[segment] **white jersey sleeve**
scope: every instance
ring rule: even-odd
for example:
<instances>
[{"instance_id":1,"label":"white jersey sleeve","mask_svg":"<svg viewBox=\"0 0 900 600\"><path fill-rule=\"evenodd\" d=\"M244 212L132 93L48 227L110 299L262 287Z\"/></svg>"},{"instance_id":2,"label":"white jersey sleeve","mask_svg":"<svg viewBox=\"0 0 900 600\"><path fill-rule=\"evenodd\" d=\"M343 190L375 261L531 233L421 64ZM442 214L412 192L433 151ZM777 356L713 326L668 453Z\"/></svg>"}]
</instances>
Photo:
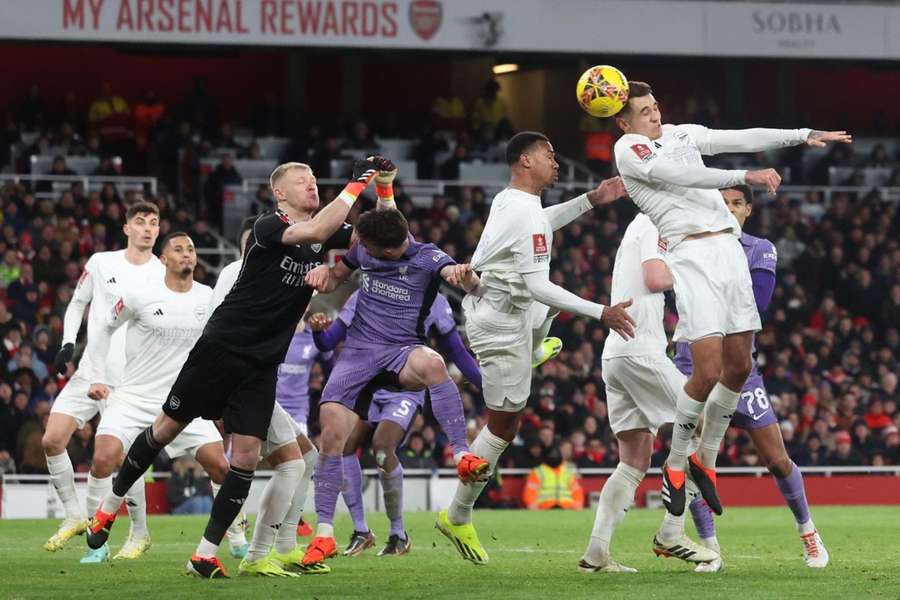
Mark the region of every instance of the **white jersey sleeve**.
<instances>
[{"instance_id":1,"label":"white jersey sleeve","mask_svg":"<svg viewBox=\"0 0 900 600\"><path fill-rule=\"evenodd\" d=\"M92 256L87 262L76 286L69 304L66 309L63 322L63 333L62 344L76 343L78 332L84 317L84 313L93 298L93 287L92 274L95 264Z\"/></svg>"},{"instance_id":2,"label":"white jersey sleeve","mask_svg":"<svg viewBox=\"0 0 900 600\"><path fill-rule=\"evenodd\" d=\"M664 260L664 254L662 251L661 242L659 234L655 227L646 227L641 230L638 240L638 245L640 256L640 262L643 263L652 260Z\"/></svg>"},{"instance_id":3,"label":"white jersey sleeve","mask_svg":"<svg viewBox=\"0 0 900 600\"><path fill-rule=\"evenodd\" d=\"M235 283L241 270L242 260L239 259L225 266L220 272L214 288L213 288L210 305L211 311L214 311L222 302Z\"/></svg>"},{"instance_id":4,"label":"white jersey sleeve","mask_svg":"<svg viewBox=\"0 0 900 600\"><path fill-rule=\"evenodd\" d=\"M549 222L552 230L557 230L567 225L585 213L591 210L593 206L588 199L586 194L581 194L575 198L566 202L544 208L544 214Z\"/></svg>"},{"instance_id":5,"label":"white jersey sleeve","mask_svg":"<svg viewBox=\"0 0 900 600\"><path fill-rule=\"evenodd\" d=\"M616 163L621 174L643 182L671 184L687 188L718 189L745 183L746 170L726 170L711 168L701 165L689 165L673 161L653 149L653 144L648 137L636 134L625 134L617 144Z\"/></svg>"},{"instance_id":6,"label":"white jersey sleeve","mask_svg":"<svg viewBox=\"0 0 900 600\"><path fill-rule=\"evenodd\" d=\"M97 329L91 342L99 356L105 356L109 354L112 337L115 331L134 318L136 314L135 300L126 300L125 296L119 296L114 302L112 308L103 315L104 327ZM94 367L94 383L103 383L109 385L106 366L107 361L99 361Z\"/></svg>"},{"instance_id":7,"label":"white jersey sleeve","mask_svg":"<svg viewBox=\"0 0 900 600\"><path fill-rule=\"evenodd\" d=\"M704 126L695 124L681 124L680 128L689 133L702 155L713 155L723 153L758 152L795 146L804 143L810 134L811 129L778 129L756 128L740 130L724 130L710 129Z\"/></svg>"}]
</instances>

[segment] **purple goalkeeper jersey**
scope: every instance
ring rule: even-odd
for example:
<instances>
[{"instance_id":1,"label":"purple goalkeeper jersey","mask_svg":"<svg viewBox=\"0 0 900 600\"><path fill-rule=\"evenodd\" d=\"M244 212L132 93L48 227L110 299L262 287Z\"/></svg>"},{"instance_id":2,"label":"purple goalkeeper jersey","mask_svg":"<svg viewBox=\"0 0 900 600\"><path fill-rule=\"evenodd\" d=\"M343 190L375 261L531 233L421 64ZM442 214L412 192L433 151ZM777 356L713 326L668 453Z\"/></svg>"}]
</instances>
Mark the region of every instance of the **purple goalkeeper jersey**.
<instances>
[{"instance_id":1,"label":"purple goalkeeper jersey","mask_svg":"<svg viewBox=\"0 0 900 600\"><path fill-rule=\"evenodd\" d=\"M306 422L309 411L309 381L315 359L327 360L332 356L331 352L321 353L313 342L312 331L306 328L302 331L295 332L283 361L278 368L276 392L276 401L298 422Z\"/></svg>"},{"instance_id":2,"label":"purple goalkeeper jersey","mask_svg":"<svg viewBox=\"0 0 900 600\"><path fill-rule=\"evenodd\" d=\"M343 259L348 268L361 270L360 286L356 301L357 309L349 326L345 346L362 348L415 345L424 344L427 339L427 328L426 323L441 284L440 270L446 266L455 264L454 260L432 244L419 243L410 237L409 247L399 260L388 260L376 258L370 255L361 244L354 245Z\"/></svg>"},{"instance_id":3,"label":"purple goalkeeper jersey","mask_svg":"<svg viewBox=\"0 0 900 600\"><path fill-rule=\"evenodd\" d=\"M447 299L443 294L438 293L425 320L425 331L426 335L434 328L441 335L447 335L457 326L451 308ZM356 290L348 299L337 318L349 328L356 314L357 302L360 290Z\"/></svg>"},{"instance_id":4,"label":"purple goalkeeper jersey","mask_svg":"<svg viewBox=\"0 0 900 600\"><path fill-rule=\"evenodd\" d=\"M770 271L773 275L776 273L777 255L774 245L769 240L742 233L740 239L751 273L756 270ZM677 342L676 347L675 364L680 371L689 376L692 371L692 360L688 342ZM753 355L752 369L748 378L748 382L755 379L759 376L758 369L755 357L756 353L755 335L754 335L752 351ZM760 304L758 297L756 305Z\"/></svg>"}]
</instances>

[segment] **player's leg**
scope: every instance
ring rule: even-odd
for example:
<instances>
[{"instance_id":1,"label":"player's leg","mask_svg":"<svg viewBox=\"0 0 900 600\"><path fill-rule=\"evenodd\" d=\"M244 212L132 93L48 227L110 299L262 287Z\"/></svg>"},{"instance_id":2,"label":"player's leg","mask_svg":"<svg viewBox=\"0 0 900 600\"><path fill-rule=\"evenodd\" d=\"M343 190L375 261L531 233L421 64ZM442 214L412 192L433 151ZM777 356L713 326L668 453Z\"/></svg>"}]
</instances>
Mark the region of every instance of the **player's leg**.
<instances>
[{"instance_id":1,"label":"player's leg","mask_svg":"<svg viewBox=\"0 0 900 600\"><path fill-rule=\"evenodd\" d=\"M371 427L367 422L360 419L354 428L344 447L342 463L343 467L343 479L341 492L353 522L353 530L349 543L343 552L343 556L356 556L375 544L375 538L366 521L363 499L363 475L357 452L359 448L363 446L370 433Z\"/></svg>"},{"instance_id":2,"label":"player's leg","mask_svg":"<svg viewBox=\"0 0 900 600\"><path fill-rule=\"evenodd\" d=\"M117 437L105 433L104 422L102 422L95 438L91 467L87 483L86 506L88 515L93 515L110 492L112 488L113 475L124 453L123 442ZM89 548L85 554L80 560L81 564L97 564L109 560L110 556L109 544L104 544L97 549Z\"/></svg>"},{"instance_id":3,"label":"player's leg","mask_svg":"<svg viewBox=\"0 0 900 600\"><path fill-rule=\"evenodd\" d=\"M272 467L274 474L265 487L260 502L260 508L247 556L240 562L239 575L286 576L297 575L284 569L280 563L271 559L269 555L273 548L277 532L280 528L290 507L293 496L305 465L297 442L291 437L290 441L266 455L266 459Z\"/></svg>"},{"instance_id":4,"label":"player's leg","mask_svg":"<svg viewBox=\"0 0 900 600\"><path fill-rule=\"evenodd\" d=\"M663 486L662 491L663 501L670 514L680 517L684 512L686 500L685 473L687 469L691 439L697 427L704 409L704 404L721 376L722 364L722 336L713 335L691 342L690 347L694 368L690 377L677 397L671 449L663 470Z\"/></svg>"},{"instance_id":5,"label":"player's leg","mask_svg":"<svg viewBox=\"0 0 900 600\"><path fill-rule=\"evenodd\" d=\"M339 401L325 401L329 396L326 390L323 394L323 402L320 406L321 442L321 451L316 469L315 492L315 501L317 517L316 535L308 546L302 562L308 566L318 564L337 553L333 524L335 510L343 479L343 449L346 441L356 424L358 417L353 411Z\"/></svg>"},{"instance_id":6,"label":"player's leg","mask_svg":"<svg viewBox=\"0 0 900 600\"><path fill-rule=\"evenodd\" d=\"M423 346L418 346L409 354L399 374L400 384L407 390L420 390L426 387L430 392L432 412L448 438L452 448L460 479L470 481L483 477L489 468L488 463L481 457L470 452L467 436L466 420L458 388L449 375L443 357L435 351Z\"/></svg>"},{"instance_id":7,"label":"player's leg","mask_svg":"<svg viewBox=\"0 0 900 600\"><path fill-rule=\"evenodd\" d=\"M45 550L56 551L62 548L73 536L82 534L86 530L87 522L82 513L75 486L74 469L66 449L72 435L80 425L75 417L53 410L49 416L46 430L42 438L42 444L46 458L51 482L59 497L66 516L55 533L43 546Z\"/></svg>"},{"instance_id":8,"label":"player's leg","mask_svg":"<svg viewBox=\"0 0 900 600\"><path fill-rule=\"evenodd\" d=\"M619 452L619 463L614 472L606 482L601 491L590 542L579 564L579 569L588 572L637 572L636 569L624 566L610 558L610 544L615 527L623 520L634 499L635 493L649 467L655 435L648 429L635 429L616 433Z\"/></svg>"},{"instance_id":9,"label":"player's leg","mask_svg":"<svg viewBox=\"0 0 900 600\"><path fill-rule=\"evenodd\" d=\"M292 499L291 505L283 523L276 536L276 554L283 555L291 553L296 547L296 541L300 531L302 517L307 499L311 480L318 460L318 451L304 433L299 433L296 438L305 466ZM300 426L295 426L295 433L301 431Z\"/></svg>"},{"instance_id":10,"label":"player's leg","mask_svg":"<svg viewBox=\"0 0 900 600\"><path fill-rule=\"evenodd\" d=\"M828 565L829 555L820 537L812 520L807 500L801 472L787 454L779 426L773 423L761 428L750 429L749 433L763 463L774 476L778 488L795 518L797 530L803 544L804 559L808 567L820 568Z\"/></svg>"},{"instance_id":11,"label":"player's leg","mask_svg":"<svg viewBox=\"0 0 900 600\"><path fill-rule=\"evenodd\" d=\"M166 445L172 441L188 425L174 419L165 413L161 413L156 419L153 424L141 433L130 447L119 471L114 479L111 492L107 494L94 515L88 531L88 545L92 548L100 548L107 540L119 509L130 489L143 475Z\"/></svg>"},{"instance_id":12,"label":"player's leg","mask_svg":"<svg viewBox=\"0 0 900 600\"><path fill-rule=\"evenodd\" d=\"M389 537L385 546L377 556L403 555L410 550L410 540L405 528L403 516L403 469L395 450L402 442L406 435L407 428L391 420L383 420L378 424L373 437L372 445L379 467L379 475L382 486L385 511L390 523Z\"/></svg>"},{"instance_id":13,"label":"player's leg","mask_svg":"<svg viewBox=\"0 0 900 600\"><path fill-rule=\"evenodd\" d=\"M691 475L704 499L713 511L718 514L722 514L722 507L716 491L715 465L721 443L735 413L742 389L752 366L751 352L753 335L750 331L726 335L722 340L722 368L721 377L709 393L704 412L704 424L700 437L700 445L696 454L691 456L690 463Z\"/></svg>"}]
</instances>

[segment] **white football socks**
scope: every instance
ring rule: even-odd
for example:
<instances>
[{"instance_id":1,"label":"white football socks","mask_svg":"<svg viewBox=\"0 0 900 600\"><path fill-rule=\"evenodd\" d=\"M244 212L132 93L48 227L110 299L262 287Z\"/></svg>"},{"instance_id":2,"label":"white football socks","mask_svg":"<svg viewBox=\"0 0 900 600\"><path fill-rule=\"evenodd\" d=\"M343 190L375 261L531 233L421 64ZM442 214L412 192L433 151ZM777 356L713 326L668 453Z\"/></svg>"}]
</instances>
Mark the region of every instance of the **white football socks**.
<instances>
[{"instance_id":1,"label":"white football socks","mask_svg":"<svg viewBox=\"0 0 900 600\"><path fill-rule=\"evenodd\" d=\"M472 509L475 502L482 492L487 483L487 480L471 483L459 482L454 498L448 510L448 515L450 522L457 525L469 523L472 519ZM470 447L472 453L484 459L490 464L491 473L495 468L499 458L509 443L501 438L491 433L486 425L479 433Z\"/></svg>"},{"instance_id":2,"label":"white football socks","mask_svg":"<svg viewBox=\"0 0 900 600\"><path fill-rule=\"evenodd\" d=\"M125 498L127 508L131 522L130 535L135 538L141 539L149 536L147 521L146 490L144 478L140 477L132 486L128 491Z\"/></svg>"},{"instance_id":3,"label":"white football socks","mask_svg":"<svg viewBox=\"0 0 900 600\"><path fill-rule=\"evenodd\" d=\"M601 566L608 561L610 542L615 528L624 518L633 501L636 490L645 476L645 472L620 462L614 472L605 483L601 491L593 528L589 544L584 556L585 560L592 565Z\"/></svg>"},{"instance_id":4,"label":"white football socks","mask_svg":"<svg viewBox=\"0 0 900 600\"><path fill-rule=\"evenodd\" d=\"M249 563L266 556L272 548L276 534L287 514L299 480L303 472L305 465L302 459L293 459L277 465L274 469L274 474L265 487L261 498L260 509L256 522L249 550L246 558Z\"/></svg>"},{"instance_id":5,"label":"white football socks","mask_svg":"<svg viewBox=\"0 0 900 600\"><path fill-rule=\"evenodd\" d=\"M63 451L60 455L52 456L46 456L50 479L60 498L65 514L65 519L76 520L83 518L82 513L75 486L74 469L67 451Z\"/></svg>"},{"instance_id":6,"label":"white football socks","mask_svg":"<svg viewBox=\"0 0 900 600\"><path fill-rule=\"evenodd\" d=\"M737 407L740 396L740 392L733 392L719 381L710 393L706 403L704 418L704 424L700 439L700 446L698 452L699 460L707 467L714 468L721 443L730 424L734 413Z\"/></svg>"},{"instance_id":7,"label":"white football socks","mask_svg":"<svg viewBox=\"0 0 900 600\"><path fill-rule=\"evenodd\" d=\"M289 553L296 547L297 527L302 516L315 466L318 460L318 451L314 448L303 455L304 467L293 496L290 507L281 526L276 535L275 547L277 552L283 554Z\"/></svg>"},{"instance_id":8,"label":"white football socks","mask_svg":"<svg viewBox=\"0 0 900 600\"><path fill-rule=\"evenodd\" d=\"M666 462L672 469L685 470L689 454L689 449L692 436L696 428L703 410L704 404L693 399L682 389L677 397L675 419L673 427L671 449Z\"/></svg>"},{"instance_id":9,"label":"white football socks","mask_svg":"<svg viewBox=\"0 0 900 600\"><path fill-rule=\"evenodd\" d=\"M118 508L121 504L121 498L114 511L105 511L106 500L112 495L113 476L109 476L104 478L96 478L89 473L87 481L86 510L89 521L103 502L104 508L104 512L117 512Z\"/></svg>"}]
</instances>

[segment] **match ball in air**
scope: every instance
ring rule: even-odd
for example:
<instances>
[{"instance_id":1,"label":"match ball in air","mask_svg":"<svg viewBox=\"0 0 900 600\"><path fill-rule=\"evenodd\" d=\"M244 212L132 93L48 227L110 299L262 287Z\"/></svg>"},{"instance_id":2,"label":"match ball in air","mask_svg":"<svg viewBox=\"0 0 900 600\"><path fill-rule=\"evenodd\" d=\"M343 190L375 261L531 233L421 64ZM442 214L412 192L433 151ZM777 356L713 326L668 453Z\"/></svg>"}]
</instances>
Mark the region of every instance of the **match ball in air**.
<instances>
[{"instance_id":1,"label":"match ball in air","mask_svg":"<svg viewBox=\"0 0 900 600\"><path fill-rule=\"evenodd\" d=\"M624 74L616 68L608 65L592 66L582 74L577 83L576 93L579 104L590 115L601 118L611 117L619 112L624 106L628 99L629 90L628 81Z\"/></svg>"}]
</instances>

